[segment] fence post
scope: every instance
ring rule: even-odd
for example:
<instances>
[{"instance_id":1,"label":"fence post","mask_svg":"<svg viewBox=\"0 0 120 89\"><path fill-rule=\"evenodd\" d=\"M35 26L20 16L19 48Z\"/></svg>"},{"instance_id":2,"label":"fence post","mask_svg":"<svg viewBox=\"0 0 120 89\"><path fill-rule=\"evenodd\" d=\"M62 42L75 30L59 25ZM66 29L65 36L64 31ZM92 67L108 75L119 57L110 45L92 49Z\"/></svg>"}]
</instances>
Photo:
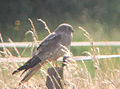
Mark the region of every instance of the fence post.
<instances>
[{"instance_id":1,"label":"fence post","mask_svg":"<svg viewBox=\"0 0 120 89\"><path fill-rule=\"evenodd\" d=\"M48 72L47 70L49 76L47 76L46 85L48 89L63 89L63 68L61 67L54 67L56 68L51 67L53 68L48 68Z\"/></svg>"},{"instance_id":2,"label":"fence post","mask_svg":"<svg viewBox=\"0 0 120 89\"><path fill-rule=\"evenodd\" d=\"M63 76L64 68L65 64L66 66L65 61L65 59L69 58L66 56L63 58L62 66L61 67L57 67L53 68L52 66L52 68L48 68L47 73L48 71L48 74L46 82L46 87L49 89L63 89L64 87L64 83L63 79L64 75Z\"/></svg>"}]
</instances>

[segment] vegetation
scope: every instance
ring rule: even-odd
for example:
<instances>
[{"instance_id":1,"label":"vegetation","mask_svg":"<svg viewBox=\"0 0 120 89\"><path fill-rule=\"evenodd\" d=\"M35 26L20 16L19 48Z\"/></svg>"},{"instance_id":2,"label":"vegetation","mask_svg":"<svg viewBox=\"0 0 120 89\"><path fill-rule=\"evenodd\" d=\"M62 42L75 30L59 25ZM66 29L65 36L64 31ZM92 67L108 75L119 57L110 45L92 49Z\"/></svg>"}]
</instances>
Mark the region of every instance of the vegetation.
<instances>
[{"instance_id":1,"label":"vegetation","mask_svg":"<svg viewBox=\"0 0 120 89\"><path fill-rule=\"evenodd\" d=\"M78 61L68 62L68 64L64 69L64 79L65 89L75 88L80 89L110 89L108 88L118 89L120 88L119 83L120 85L119 79L120 75L119 74L120 65L120 60L118 59L110 59L98 60L95 56L105 52L106 54L108 53L112 53L113 55L112 51L111 47L108 47L100 48L100 52L99 53L98 48L93 45L93 40L90 34L85 30L81 27L78 28L81 29L82 29L82 35L84 34L86 39L88 39L91 45L91 47L85 48L83 48L81 52L77 52L80 48L79 47L75 48L71 48L74 55L81 55L76 53L88 53L84 55L89 55L93 57L93 59L88 61ZM45 83L46 79L47 72L47 68L54 66L50 63L49 63L41 68L28 82L19 86L19 82L21 79L22 78L18 75L12 76L10 72L17 68L19 68L17 67L23 64L21 63L11 63L8 62L4 63L0 63L0 73L1 71L0 78L0 88L13 89L35 89L45 89L46 87ZM11 53L10 49L4 47L2 52L1 50L1 57L3 53L7 60L8 57L16 58L15 57L14 55L11 55L15 53ZM11 50L14 50L17 56L17 57L21 57L24 55L20 55L24 52L15 47ZM32 34L32 38L34 38L34 42L37 42L37 35L35 38L36 33L35 32L34 34L35 30L32 22L32 28L31 32ZM32 52L33 48L27 49L25 48L26 52ZM1 41L4 42L2 37L1 36ZM87 50L86 51L86 52L83 51ZM118 52L117 50L116 53ZM29 30L28 32L30 32Z\"/></svg>"},{"instance_id":2,"label":"vegetation","mask_svg":"<svg viewBox=\"0 0 120 89\"><path fill-rule=\"evenodd\" d=\"M45 36L49 34L47 30L45 28L43 23L37 20L38 19L40 18L47 22L49 28L50 28L52 32L59 24L64 23L68 23L72 25L74 27L75 31L73 41L88 41L91 43L91 47L71 47L71 52L72 52L74 56L85 55L92 55L94 59L87 61L81 61L70 63L69 63L68 67L69 68L65 67L65 79L66 89L74 88L81 89L119 89L120 87L120 78L119 80L120 74L120 60L116 58L117 59L110 59L98 60L95 56L95 55L104 54L119 54L120 52L120 51L119 47L96 47L92 44L93 40L96 41L111 41L120 40L119 33L120 35L120 29L119 31L120 25L120 19L119 21L120 13L120 5L119 7L120 1L118 0L69 0L71 1L65 0L16 0L12 2L8 0L3 0L0 4L0 31L1 35L0 36L1 40L0 41L4 43L5 42L10 41L8 42L23 41L31 41L34 43L39 43L38 41L42 40ZM10 89L16 89L19 87L19 89L43 89L46 87L45 84L45 78L47 74L46 72L47 68L53 66L51 65L46 65L33 76L31 80L27 83L23 85L19 86L18 86L20 79L19 75L12 76L11 73L14 69L19 68L17 67L23 64L21 63L0 63L0 88L3 89L3 88ZM9 57L15 58L16 57L29 57L31 56L34 49L34 47L30 48L9 48L3 47L5 48L0 48L0 57L5 57L6 59ZM31 25L30 19L27 18L31 18L34 24L35 28L35 29ZM81 29L77 26L81 26L85 28L87 30L79 30ZM87 35L87 37L83 35L83 33ZM37 40L36 36L37 34L38 38ZM36 30L36 33L33 31ZM96 49L100 49L99 51Z\"/></svg>"}]
</instances>

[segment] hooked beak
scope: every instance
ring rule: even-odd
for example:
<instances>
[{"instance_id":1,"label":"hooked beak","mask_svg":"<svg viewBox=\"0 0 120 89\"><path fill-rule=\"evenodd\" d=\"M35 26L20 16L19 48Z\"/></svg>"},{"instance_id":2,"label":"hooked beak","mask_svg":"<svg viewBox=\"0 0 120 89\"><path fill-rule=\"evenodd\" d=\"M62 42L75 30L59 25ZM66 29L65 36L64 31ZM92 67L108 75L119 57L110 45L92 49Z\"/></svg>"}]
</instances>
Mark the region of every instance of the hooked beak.
<instances>
[{"instance_id":1,"label":"hooked beak","mask_svg":"<svg viewBox=\"0 0 120 89\"><path fill-rule=\"evenodd\" d=\"M72 29L71 32L74 32L74 29Z\"/></svg>"}]
</instances>

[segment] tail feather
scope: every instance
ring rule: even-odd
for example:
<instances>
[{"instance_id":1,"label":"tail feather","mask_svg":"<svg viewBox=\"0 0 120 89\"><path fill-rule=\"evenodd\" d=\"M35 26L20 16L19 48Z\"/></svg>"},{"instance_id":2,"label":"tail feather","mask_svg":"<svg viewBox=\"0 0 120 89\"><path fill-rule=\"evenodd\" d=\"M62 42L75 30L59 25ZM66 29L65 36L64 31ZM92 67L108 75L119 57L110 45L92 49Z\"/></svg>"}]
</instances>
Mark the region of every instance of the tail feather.
<instances>
[{"instance_id":1,"label":"tail feather","mask_svg":"<svg viewBox=\"0 0 120 89\"><path fill-rule=\"evenodd\" d=\"M13 72L12 75L13 75L23 70L24 70L22 74L29 69L33 67L39 63L40 61L41 63L41 59L37 56L34 56L29 60L22 66Z\"/></svg>"},{"instance_id":2,"label":"tail feather","mask_svg":"<svg viewBox=\"0 0 120 89\"><path fill-rule=\"evenodd\" d=\"M13 75L27 68L23 65L24 66L22 66L16 70L14 71L13 71L12 75Z\"/></svg>"},{"instance_id":3,"label":"tail feather","mask_svg":"<svg viewBox=\"0 0 120 89\"><path fill-rule=\"evenodd\" d=\"M20 83L22 83L26 82L39 70L41 66L41 64L37 64L37 65L30 69L28 72L21 81Z\"/></svg>"},{"instance_id":4,"label":"tail feather","mask_svg":"<svg viewBox=\"0 0 120 89\"><path fill-rule=\"evenodd\" d=\"M20 76L21 77L27 70L28 69L25 69Z\"/></svg>"}]
</instances>

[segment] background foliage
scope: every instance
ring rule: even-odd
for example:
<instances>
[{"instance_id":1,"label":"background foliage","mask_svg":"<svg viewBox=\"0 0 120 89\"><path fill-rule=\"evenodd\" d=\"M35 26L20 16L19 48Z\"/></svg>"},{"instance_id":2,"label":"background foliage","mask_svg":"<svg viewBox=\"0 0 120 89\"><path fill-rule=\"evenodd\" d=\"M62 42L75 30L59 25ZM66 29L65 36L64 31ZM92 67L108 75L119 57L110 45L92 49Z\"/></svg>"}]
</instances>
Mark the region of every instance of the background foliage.
<instances>
[{"instance_id":1,"label":"background foliage","mask_svg":"<svg viewBox=\"0 0 120 89\"><path fill-rule=\"evenodd\" d=\"M26 37L28 37L26 40L25 32L31 28L28 18L31 18L33 21L35 25L38 32L39 38L39 40L43 39L47 34L47 32L44 28L44 25L36 20L39 18L40 18L46 21L51 30L54 31L54 30L57 26L58 25L65 22L71 24L74 28L76 30L74 34L74 41L83 41L87 40L83 37L80 37L81 32L77 28L79 25L82 26L91 33L95 40L120 40L119 33L120 35L119 26L120 28L119 22L120 24L120 1L118 0L12 0L14 1L6 0L1 0L0 7L0 31L2 34L6 42L7 41L9 36L13 41L27 41L25 40L31 41L29 35Z\"/></svg>"}]
</instances>

